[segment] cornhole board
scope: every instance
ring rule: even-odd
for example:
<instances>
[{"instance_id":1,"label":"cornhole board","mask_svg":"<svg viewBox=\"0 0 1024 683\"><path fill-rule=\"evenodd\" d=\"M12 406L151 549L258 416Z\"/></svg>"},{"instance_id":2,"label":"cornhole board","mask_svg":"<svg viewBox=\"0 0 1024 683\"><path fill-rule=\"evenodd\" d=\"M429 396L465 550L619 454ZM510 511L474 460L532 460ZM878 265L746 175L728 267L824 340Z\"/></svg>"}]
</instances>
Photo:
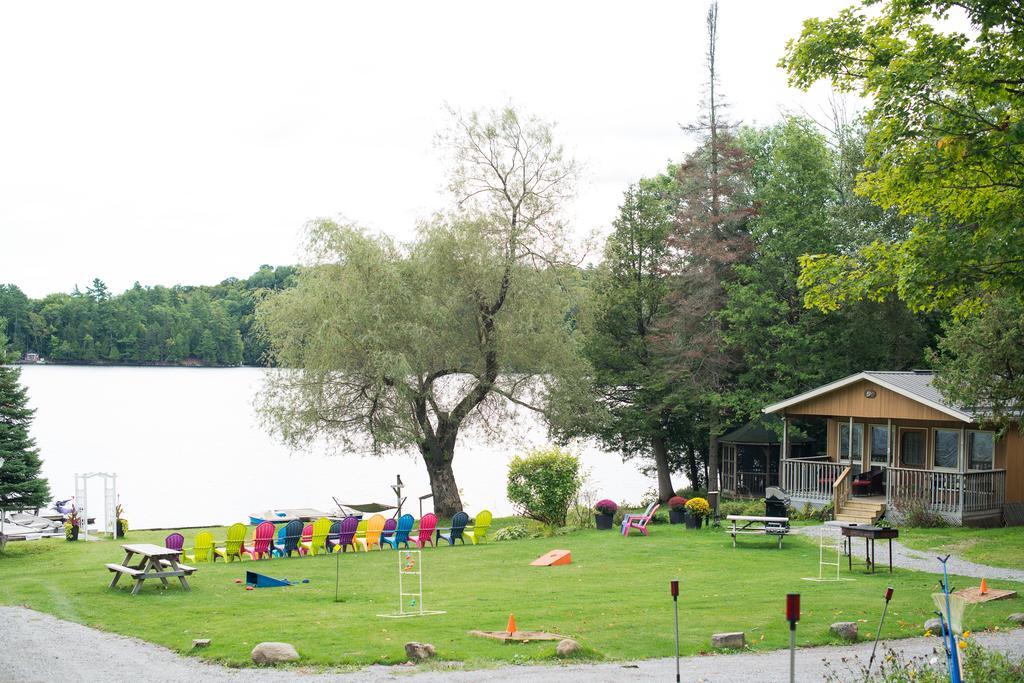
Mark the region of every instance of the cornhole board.
<instances>
[{"instance_id":1,"label":"cornhole board","mask_svg":"<svg viewBox=\"0 0 1024 683\"><path fill-rule=\"evenodd\" d=\"M293 585L286 579L278 579L247 570L245 581L246 585L251 585L257 588L270 587L279 587Z\"/></svg>"},{"instance_id":2,"label":"cornhole board","mask_svg":"<svg viewBox=\"0 0 1024 683\"><path fill-rule=\"evenodd\" d=\"M503 631L488 631L472 630L468 632L471 635L495 639L504 642L514 642L525 643L533 641L543 641L564 640L566 636L546 632L532 631L517 631L513 632Z\"/></svg>"},{"instance_id":3,"label":"cornhole board","mask_svg":"<svg viewBox=\"0 0 1024 683\"><path fill-rule=\"evenodd\" d=\"M531 562L531 566L548 566L565 565L571 563L571 554L569 550L554 549Z\"/></svg>"},{"instance_id":4,"label":"cornhole board","mask_svg":"<svg viewBox=\"0 0 1024 683\"><path fill-rule=\"evenodd\" d=\"M1008 598L1016 596L1016 591L1001 589L989 588L985 594L981 594L979 587L971 587L957 590L953 594L958 596L968 603L979 603Z\"/></svg>"}]
</instances>

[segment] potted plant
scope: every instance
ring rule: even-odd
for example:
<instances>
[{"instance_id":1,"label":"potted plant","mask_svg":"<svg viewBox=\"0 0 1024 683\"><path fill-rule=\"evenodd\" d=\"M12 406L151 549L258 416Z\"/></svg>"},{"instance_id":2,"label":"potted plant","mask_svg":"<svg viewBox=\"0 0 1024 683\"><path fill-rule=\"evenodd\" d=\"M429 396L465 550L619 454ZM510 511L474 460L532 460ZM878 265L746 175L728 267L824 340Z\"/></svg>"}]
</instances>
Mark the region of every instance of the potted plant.
<instances>
[{"instance_id":1,"label":"potted plant","mask_svg":"<svg viewBox=\"0 0 1024 683\"><path fill-rule=\"evenodd\" d=\"M122 504L118 503L115 509L115 514L116 520L114 532L115 534L115 538L122 538L125 536L128 529L128 521L123 517L124 509Z\"/></svg>"},{"instance_id":2,"label":"potted plant","mask_svg":"<svg viewBox=\"0 0 1024 683\"><path fill-rule=\"evenodd\" d=\"M596 513L595 516L596 527L600 530L608 530L612 528L614 516L619 506L614 501L607 499L601 499L595 506Z\"/></svg>"},{"instance_id":3,"label":"potted plant","mask_svg":"<svg viewBox=\"0 0 1024 683\"><path fill-rule=\"evenodd\" d=\"M684 522L685 514L685 508L688 500L680 496L673 496L668 500L669 514L669 520L671 524L680 524Z\"/></svg>"},{"instance_id":4,"label":"potted plant","mask_svg":"<svg viewBox=\"0 0 1024 683\"><path fill-rule=\"evenodd\" d=\"M699 529L705 517L709 516L710 510L710 506L707 500L701 497L695 497L686 502L685 506L686 512L686 527L692 529Z\"/></svg>"},{"instance_id":5,"label":"potted plant","mask_svg":"<svg viewBox=\"0 0 1024 683\"><path fill-rule=\"evenodd\" d=\"M66 541L77 541L79 537L81 519L78 514L76 506L72 504L71 509L65 519L64 526Z\"/></svg>"}]
</instances>

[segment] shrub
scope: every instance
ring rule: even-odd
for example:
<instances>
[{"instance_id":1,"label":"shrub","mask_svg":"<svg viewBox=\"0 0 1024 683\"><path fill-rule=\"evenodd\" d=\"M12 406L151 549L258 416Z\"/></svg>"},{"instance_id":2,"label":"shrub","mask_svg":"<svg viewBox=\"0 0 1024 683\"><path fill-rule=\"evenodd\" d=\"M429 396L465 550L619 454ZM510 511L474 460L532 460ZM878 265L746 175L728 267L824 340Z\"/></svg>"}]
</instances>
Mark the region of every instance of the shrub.
<instances>
[{"instance_id":1,"label":"shrub","mask_svg":"<svg viewBox=\"0 0 1024 683\"><path fill-rule=\"evenodd\" d=\"M527 538L530 533L525 524L514 524L498 529L493 536L495 541L517 540Z\"/></svg>"},{"instance_id":2,"label":"shrub","mask_svg":"<svg viewBox=\"0 0 1024 683\"><path fill-rule=\"evenodd\" d=\"M688 500L685 505L685 508L690 511L691 515L702 518L710 514L710 506L707 500L701 497L696 497Z\"/></svg>"},{"instance_id":3,"label":"shrub","mask_svg":"<svg viewBox=\"0 0 1024 683\"><path fill-rule=\"evenodd\" d=\"M598 501L594 507L596 511L603 514L614 515L618 508L618 504L609 499L603 499Z\"/></svg>"},{"instance_id":4,"label":"shrub","mask_svg":"<svg viewBox=\"0 0 1024 683\"><path fill-rule=\"evenodd\" d=\"M940 515L932 511L924 495L901 496L893 502L893 517L904 526L923 528L939 528L949 526L948 522Z\"/></svg>"},{"instance_id":5,"label":"shrub","mask_svg":"<svg viewBox=\"0 0 1024 683\"><path fill-rule=\"evenodd\" d=\"M870 673L864 664L857 659L847 663L848 670L840 671L827 662L825 680L832 682L858 680L868 683L892 683L910 681L917 683L944 683L950 680L945 657L932 654L910 658L898 651L890 649L882 654L879 664ZM968 639L963 642L964 646L961 651L965 681L984 681L988 683L1006 683L1024 680L1024 663L1017 658L998 651L990 651ZM859 665L859 672L854 671L852 665Z\"/></svg>"},{"instance_id":6,"label":"shrub","mask_svg":"<svg viewBox=\"0 0 1024 683\"><path fill-rule=\"evenodd\" d=\"M549 449L538 449L514 458L509 465L507 489L507 497L522 515L550 525L564 526L568 512L582 484L579 462L576 457L552 445Z\"/></svg>"},{"instance_id":7,"label":"shrub","mask_svg":"<svg viewBox=\"0 0 1024 683\"><path fill-rule=\"evenodd\" d=\"M687 499L680 496L674 496L669 499L667 503L670 508L674 510L680 510L684 509L687 503Z\"/></svg>"}]
</instances>

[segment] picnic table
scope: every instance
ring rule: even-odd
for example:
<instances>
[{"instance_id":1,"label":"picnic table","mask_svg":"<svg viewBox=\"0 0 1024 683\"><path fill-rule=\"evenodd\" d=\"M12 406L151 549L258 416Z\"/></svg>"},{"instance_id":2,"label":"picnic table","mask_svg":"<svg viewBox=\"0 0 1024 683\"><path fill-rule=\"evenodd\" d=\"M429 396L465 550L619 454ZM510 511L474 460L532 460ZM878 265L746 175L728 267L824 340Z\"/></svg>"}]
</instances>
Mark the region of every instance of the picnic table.
<instances>
[{"instance_id":1,"label":"picnic table","mask_svg":"<svg viewBox=\"0 0 1024 683\"><path fill-rule=\"evenodd\" d=\"M115 574L109 586L114 589L122 576L129 576L136 582L130 594L136 595L146 579L160 579L165 589L169 586L168 578L178 578L184 590L191 590L185 577L194 573L196 569L179 562L181 551L152 544L126 544L121 547L127 552L121 564L109 563L105 567ZM132 565L134 555L141 557Z\"/></svg>"},{"instance_id":2,"label":"picnic table","mask_svg":"<svg viewBox=\"0 0 1024 683\"><path fill-rule=\"evenodd\" d=\"M736 547L737 536L741 534L771 535L778 537L778 546L781 550L783 537L789 533L789 517L781 517L736 515L728 515L726 519L732 522L732 527L726 532L731 535L734 547Z\"/></svg>"}]
</instances>

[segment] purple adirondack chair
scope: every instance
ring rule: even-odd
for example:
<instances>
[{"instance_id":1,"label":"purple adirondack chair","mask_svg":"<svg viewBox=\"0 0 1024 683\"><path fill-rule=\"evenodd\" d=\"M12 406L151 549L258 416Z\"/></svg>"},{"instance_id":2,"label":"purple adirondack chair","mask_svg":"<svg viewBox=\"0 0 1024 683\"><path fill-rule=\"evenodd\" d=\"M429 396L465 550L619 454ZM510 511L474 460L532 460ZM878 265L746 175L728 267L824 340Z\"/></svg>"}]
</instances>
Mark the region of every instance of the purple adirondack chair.
<instances>
[{"instance_id":1,"label":"purple adirondack chair","mask_svg":"<svg viewBox=\"0 0 1024 683\"><path fill-rule=\"evenodd\" d=\"M354 516L345 518L341 521L339 534L336 541L331 541L336 553L337 546L341 548L343 552L347 552L347 548L351 546L355 552L354 539L359 522L359 518Z\"/></svg>"},{"instance_id":2,"label":"purple adirondack chair","mask_svg":"<svg viewBox=\"0 0 1024 683\"><path fill-rule=\"evenodd\" d=\"M381 549L383 549L383 544L390 541L386 540L394 536L397 525L397 520L393 518L390 518L386 520L381 536Z\"/></svg>"},{"instance_id":3,"label":"purple adirondack chair","mask_svg":"<svg viewBox=\"0 0 1024 683\"><path fill-rule=\"evenodd\" d=\"M165 547L170 549L179 551L179 560L180 558L180 552L183 548L184 538L182 534L176 532L168 535L165 539Z\"/></svg>"}]
</instances>

